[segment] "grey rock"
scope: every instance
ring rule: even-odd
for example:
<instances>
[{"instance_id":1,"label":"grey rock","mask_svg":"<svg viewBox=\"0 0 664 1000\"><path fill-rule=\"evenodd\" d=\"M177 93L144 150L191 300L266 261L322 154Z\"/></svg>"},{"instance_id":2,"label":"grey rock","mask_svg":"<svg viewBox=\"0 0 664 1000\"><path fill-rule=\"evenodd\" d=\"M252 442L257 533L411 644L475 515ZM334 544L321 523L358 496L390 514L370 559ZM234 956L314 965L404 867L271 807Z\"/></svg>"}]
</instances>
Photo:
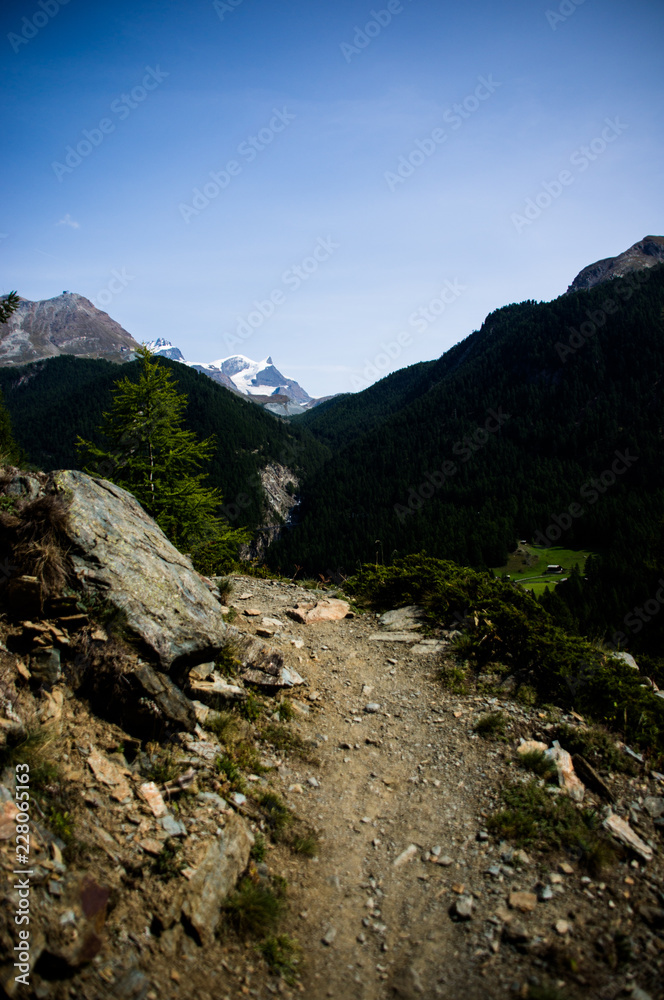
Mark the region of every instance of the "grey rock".
<instances>
[{"instance_id":1,"label":"grey rock","mask_svg":"<svg viewBox=\"0 0 664 1000\"><path fill-rule=\"evenodd\" d=\"M390 611L381 615L379 619L379 624L384 628L390 631L397 632L417 630L421 629L421 620L425 615L424 608L413 605Z\"/></svg>"},{"instance_id":2,"label":"grey rock","mask_svg":"<svg viewBox=\"0 0 664 1000\"><path fill-rule=\"evenodd\" d=\"M613 652L612 657L621 661L630 667L638 672L639 668L637 663L634 657L627 652L623 651L621 652Z\"/></svg>"},{"instance_id":3,"label":"grey rock","mask_svg":"<svg viewBox=\"0 0 664 1000\"><path fill-rule=\"evenodd\" d=\"M473 912L473 897L468 895L462 895L452 903L449 913L452 917L461 920L471 920Z\"/></svg>"},{"instance_id":4,"label":"grey rock","mask_svg":"<svg viewBox=\"0 0 664 1000\"><path fill-rule=\"evenodd\" d=\"M320 787L320 784L316 778L312 776L307 779L307 783L312 787L316 788Z\"/></svg>"},{"instance_id":5,"label":"grey rock","mask_svg":"<svg viewBox=\"0 0 664 1000\"><path fill-rule=\"evenodd\" d=\"M611 803L615 801L613 794L608 786L595 770L586 760L583 756L576 754L572 756L572 763L575 770L581 780L589 789L602 797L607 801Z\"/></svg>"},{"instance_id":6,"label":"grey rock","mask_svg":"<svg viewBox=\"0 0 664 1000\"><path fill-rule=\"evenodd\" d=\"M304 683L303 679L296 670L286 664L282 649L264 642L258 638L244 635L234 628L229 628L228 632L236 647L236 656L244 669L241 678L247 683L271 689L290 688Z\"/></svg>"},{"instance_id":7,"label":"grey rock","mask_svg":"<svg viewBox=\"0 0 664 1000\"><path fill-rule=\"evenodd\" d=\"M194 707L191 702L180 690L167 675L158 672L146 664L142 664L133 671L125 675L129 688L140 699L152 704L157 713L164 719L176 727L191 732L196 728L196 715ZM138 710L141 706L135 704L134 708Z\"/></svg>"},{"instance_id":8,"label":"grey rock","mask_svg":"<svg viewBox=\"0 0 664 1000\"><path fill-rule=\"evenodd\" d=\"M62 675L60 649L52 648L54 649L39 651L32 655L30 659L30 671L33 678L39 683L45 686L50 687L58 683Z\"/></svg>"},{"instance_id":9,"label":"grey rock","mask_svg":"<svg viewBox=\"0 0 664 1000\"><path fill-rule=\"evenodd\" d=\"M632 989L631 996L632 1000L652 1000L652 996L648 993L639 987L634 985Z\"/></svg>"},{"instance_id":10,"label":"grey rock","mask_svg":"<svg viewBox=\"0 0 664 1000\"><path fill-rule=\"evenodd\" d=\"M545 885L539 889L538 894L538 899L543 902L550 901L553 897L553 890L551 886Z\"/></svg>"},{"instance_id":11,"label":"grey rock","mask_svg":"<svg viewBox=\"0 0 664 1000\"><path fill-rule=\"evenodd\" d=\"M329 947L333 944L335 940L337 935L337 929L331 926L330 925L321 939L323 944Z\"/></svg>"},{"instance_id":12,"label":"grey rock","mask_svg":"<svg viewBox=\"0 0 664 1000\"><path fill-rule=\"evenodd\" d=\"M644 802L644 806L649 815L654 819L658 819L664 816L664 797L651 797L646 798Z\"/></svg>"},{"instance_id":13,"label":"grey rock","mask_svg":"<svg viewBox=\"0 0 664 1000\"><path fill-rule=\"evenodd\" d=\"M70 500L67 532L71 544L70 557L75 572L85 590L103 597L126 615L128 625L156 655L162 670L212 659L224 644L225 626L219 604L198 576L189 558L179 553L131 494L106 480L91 477L77 470L54 473L55 484Z\"/></svg>"},{"instance_id":14,"label":"grey rock","mask_svg":"<svg viewBox=\"0 0 664 1000\"><path fill-rule=\"evenodd\" d=\"M115 997L122 1000L144 1000L150 988L150 982L146 975L137 969L131 969L114 985L113 989Z\"/></svg>"},{"instance_id":15,"label":"grey rock","mask_svg":"<svg viewBox=\"0 0 664 1000\"><path fill-rule=\"evenodd\" d=\"M225 809L227 805L226 801L216 793L212 792L200 792L197 796L197 800L204 803L204 804L211 805L219 809Z\"/></svg>"},{"instance_id":16,"label":"grey rock","mask_svg":"<svg viewBox=\"0 0 664 1000\"><path fill-rule=\"evenodd\" d=\"M189 672L189 681L202 681L207 679L210 675L214 673L215 667L214 661L203 663L196 666Z\"/></svg>"},{"instance_id":17,"label":"grey rock","mask_svg":"<svg viewBox=\"0 0 664 1000\"><path fill-rule=\"evenodd\" d=\"M205 946L214 944L214 936L220 922L222 904L235 886L238 878L247 866L254 839L247 823L240 815L232 814L226 817L226 824L220 836L210 844L204 857L190 881L176 895L170 908L168 926L172 926L179 918L180 914Z\"/></svg>"},{"instance_id":18,"label":"grey rock","mask_svg":"<svg viewBox=\"0 0 664 1000\"><path fill-rule=\"evenodd\" d=\"M161 818L160 822L163 829L170 837L185 837L187 832L183 823L176 820L171 814L168 814Z\"/></svg>"},{"instance_id":19,"label":"grey rock","mask_svg":"<svg viewBox=\"0 0 664 1000\"><path fill-rule=\"evenodd\" d=\"M369 714L374 714L379 712L381 708L379 703L372 702L365 705L364 711Z\"/></svg>"},{"instance_id":20,"label":"grey rock","mask_svg":"<svg viewBox=\"0 0 664 1000\"><path fill-rule=\"evenodd\" d=\"M215 707L221 703L246 701L248 696L247 691L236 685L230 684L215 674L210 675L204 680L191 679L191 675L188 689L193 697L209 707Z\"/></svg>"}]
</instances>

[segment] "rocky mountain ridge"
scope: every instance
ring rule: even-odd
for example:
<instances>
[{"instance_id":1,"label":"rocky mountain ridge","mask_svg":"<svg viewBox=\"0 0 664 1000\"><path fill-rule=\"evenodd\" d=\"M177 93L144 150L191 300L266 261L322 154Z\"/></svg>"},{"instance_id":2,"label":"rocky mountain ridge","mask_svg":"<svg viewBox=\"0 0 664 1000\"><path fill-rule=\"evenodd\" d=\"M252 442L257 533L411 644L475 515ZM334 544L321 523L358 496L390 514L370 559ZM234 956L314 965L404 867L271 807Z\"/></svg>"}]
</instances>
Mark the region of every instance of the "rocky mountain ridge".
<instances>
[{"instance_id":1,"label":"rocky mountain ridge","mask_svg":"<svg viewBox=\"0 0 664 1000\"><path fill-rule=\"evenodd\" d=\"M106 313L98 309L86 297L66 291L52 299L37 301L21 300L18 308L5 324L0 324L0 365L18 365L63 354L104 359L116 362L130 360L138 344L133 337Z\"/></svg>"},{"instance_id":2,"label":"rocky mountain ridge","mask_svg":"<svg viewBox=\"0 0 664 1000\"><path fill-rule=\"evenodd\" d=\"M568 288L568 293L590 288L617 277L624 277L630 273L652 267L664 261L664 236L646 236L627 250L616 256L603 259L589 265L582 269Z\"/></svg>"}]
</instances>

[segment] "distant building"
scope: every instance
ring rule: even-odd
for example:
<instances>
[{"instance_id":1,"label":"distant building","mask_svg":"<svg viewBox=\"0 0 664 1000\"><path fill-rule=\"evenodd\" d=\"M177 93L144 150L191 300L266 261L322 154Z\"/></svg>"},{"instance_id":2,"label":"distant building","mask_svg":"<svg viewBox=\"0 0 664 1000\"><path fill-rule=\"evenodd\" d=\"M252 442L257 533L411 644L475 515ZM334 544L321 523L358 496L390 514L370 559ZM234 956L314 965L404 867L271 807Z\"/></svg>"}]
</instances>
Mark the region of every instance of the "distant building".
<instances>
[{"instance_id":1,"label":"distant building","mask_svg":"<svg viewBox=\"0 0 664 1000\"><path fill-rule=\"evenodd\" d=\"M555 574L565 572L562 566L558 564L551 564L546 567L545 573Z\"/></svg>"}]
</instances>

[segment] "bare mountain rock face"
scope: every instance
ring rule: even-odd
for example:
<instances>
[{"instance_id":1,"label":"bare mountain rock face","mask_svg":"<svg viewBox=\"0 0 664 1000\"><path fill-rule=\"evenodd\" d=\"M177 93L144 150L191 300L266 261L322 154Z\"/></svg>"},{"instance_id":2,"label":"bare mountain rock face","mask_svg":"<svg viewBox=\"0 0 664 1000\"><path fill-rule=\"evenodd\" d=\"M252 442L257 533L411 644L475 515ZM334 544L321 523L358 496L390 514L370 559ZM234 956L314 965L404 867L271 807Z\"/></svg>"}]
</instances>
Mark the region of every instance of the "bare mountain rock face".
<instances>
[{"instance_id":1,"label":"bare mountain rock face","mask_svg":"<svg viewBox=\"0 0 664 1000\"><path fill-rule=\"evenodd\" d=\"M224 644L225 628L220 606L194 569L190 560L176 550L131 494L111 483L76 471L55 472L55 482L70 500L67 532L72 546L69 556L83 588L103 597L126 614L128 625L157 657L160 668L165 672L213 659Z\"/></svg>"},{"instance_id":2,"label":"bare mountain rock face","mask_svg":"<svg viewBox=\"0 0 664 1000\"><path fill-rule=\"evenodd\" d=\"M263 558L270 544L279 537L285 525L291 524L299 501L297 494L299 479L291 469L278 463L269 463L259 472L266 503L264 521L259 527L253 540L242 548L242 554L245 559Z\"/></svg>"},{"instance_id":3,"label":"bare mountain rock face","mask_svg":"<svg viewBox=\"0 0 664 1000\"><path fill-rule=\"evenodd\" d=\"M75 293L64 292L59 296L41 301L22 300L18 308L5 325L0 323L0 365L23 364L63 354L120 362L130 360L138 345L134 338L106 313L98 309L87 299Z\"/></svg>"},{"instance_id":4,"label":"bare mountain rock face","mask_svg":"<svg viewBox=\"0 0 664 1000\"><path fill-rule=\"evenodd\" d=\"M616 277L623 277L629 273L651 267L664 262L664 236L647 236L620 255L600 260L582 269L568 288L568 293L591 288L598 284L608 281Z\"/></svg>"}]
</instances>

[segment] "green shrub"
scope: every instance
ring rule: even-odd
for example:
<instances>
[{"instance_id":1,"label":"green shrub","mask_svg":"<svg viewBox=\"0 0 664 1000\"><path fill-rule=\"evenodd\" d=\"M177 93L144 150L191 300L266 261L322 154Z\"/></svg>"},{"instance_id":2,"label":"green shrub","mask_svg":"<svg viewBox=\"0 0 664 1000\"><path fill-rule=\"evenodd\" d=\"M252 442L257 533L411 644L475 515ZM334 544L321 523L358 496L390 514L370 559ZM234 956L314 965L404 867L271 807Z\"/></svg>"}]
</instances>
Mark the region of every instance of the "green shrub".
<instances>
[{"instance_id":1,"label":"green shrub","mask_svg":"<svg viewBox=\"0 0 664 1000\"><path fill-rule=\"evenodd\" d=\"M257 947L260 953L273 973L280 976L291 986L295 984L297 973L301 958L301 949L298 943L287 935L280 935L267 938Z\"/></svg>"},{"instance_id":2,"label":"green shrub","mask_svg":"<svg viewBox=\"0 0 664 1000\"><path fill-rule=\"evenodd\" d=\"M548 780L556 778L557 774L557 768L555 762L541 751L537 750L533 750L519 756L519 762L520 766L541 778Z\"/></svg>"},{"instance_id":3,"label":"green shrub","mask_svg":"<svg viewBox=\"0 0 664 1000\"><path fill-rule=\"evenodd\" d=\"M616 745L615 740L608 731L599 726L581 727L561 723L556 728L552 738L558 739L561 744L569 753L581 755L596 768L604 768L615 772L633 774L636 770L634 762L622 751Z\"/></svg>"},{"instance_id":4,"label":"green shrub","mask_svg":"<svg viewBox=\"0 0 664 1000\"><path fill-rule=\"evenodd\" d=\"M473 728L475 732L484 737L494 737L498 738L504 736L507 720L506 716L503 712L498 710L485 714L478 719Z\"/></svg>"},{"instance_id":5,"label":"green shrub","mask_svg":"<svg viewBox=\"0 0 664 1000\"><path fill-rule=\"evenodd\" d=\"M623 734L626 741L642 748L650 755L653 766L664 761L664 700L654 697L651 691L642 687L642 675L579 636L568 635L530 594L508 582L421 553L396 560L392 566L365 565L356 576L345 582L348 593L373 608L391 608L416 603L425 607L428 624L442 628L463 628L466 637L462 644L464 658L471 660L478 673L494 662L505 664L520 683L530 685L540 702L552 703L574 711Z\"/></svg>"},{"instance_id":6,"label":"green shrub","mask_svg":"<svg viewBox=\"0 0 664 1000\"><path fill-rule=\"evenodd\" d=\"M552 795L535 780L529 782L509 785L503 792L505 808L491 815L487 822L487 828L500 838L511 840L519 846L533 845L544 850L564 849L572 854L594 875L615 859L615 853L609 840L601 831L601 825L597 813L591 809L579 810L565 794Z\"/></svg>"},{"instance_id":7,"label":"green shrub","mask_svg":"<svg viewBox=\"0 0 664 1000\"><path fill-rule=\"evenodd\" d=\"M267 850L265 838L259 830L254 837L254 842L251 848L250 855L252 860L258 863L265 861Z\"/></svg>"},{"instance_id":8,"label":"green shrub","mask_svg":"<svg viewBox=\"0 0 664 1000\"><path fill-rule=\"evenodd\" d=\"M312 748L297 734L284 725L276 723L267 723L258 734L261 740L268 743L278 751L294 753L302 759L310 763L315 763L316 759L312 752Z\"/></svg>"},{"instance_id":9,"label":"green shrub","mask_svg":"<svg viewBox=\"0 0 664 1000\"><path fill-rule=\"evenodd\" d=\"M243 777L239 768L235 762L228 756L218 757L215 762L215 768L217 772L227 780L235 791L244 791L245 787Z\"/></svg>"},{"instance_id":10,"label":"green shrub","mask_svg":"<svg viewBox=\"0 0 664 1000\"><path fill-rule=\"evenodd\" d=\"M237 736L238 730L238 719L236 714L228 711L219 711L209 716L205 723L205 728L210 732L216 736L219 741L225 744L232 744Z\"/></svg>"},{"instance_id":11,"label":"green shrub","mask_svg":"<svg viewBox=\"0 0 664 1000\"><path fill-rule=\"evenodd\" d=\"M311 858L317 856L320 848L320 842L318 837L314 832L310 831L302 834L293 836L290 842L290 846L292 851L303 856Z\"/></svg>"},{"instance_id":12,"label":"green shrub","mask_svg":"<svg viewBox=\"0 0 664 1000\"><path fill-rule=\"evenodd\" d=\"M275 838L278 839L282 837L287 828L291 826L294 820L293 814L286 804L283 802L279 796L272 792L266 791L260 795L257 801Z\"/></svg>"},{"instance_id":13,"label":"green shrub","mask_svg":"<svg viewBox=\"0 0 664 1000\"><path fill-rule=\"evenodd\" d=\"M243 878L236 891L229 896L224 907L227 919L233 928L243 936L251 935L262 936L274 928L282 912L284 903L271 887L255 883L249 878Z\"/></svg>"}]
</instances>

